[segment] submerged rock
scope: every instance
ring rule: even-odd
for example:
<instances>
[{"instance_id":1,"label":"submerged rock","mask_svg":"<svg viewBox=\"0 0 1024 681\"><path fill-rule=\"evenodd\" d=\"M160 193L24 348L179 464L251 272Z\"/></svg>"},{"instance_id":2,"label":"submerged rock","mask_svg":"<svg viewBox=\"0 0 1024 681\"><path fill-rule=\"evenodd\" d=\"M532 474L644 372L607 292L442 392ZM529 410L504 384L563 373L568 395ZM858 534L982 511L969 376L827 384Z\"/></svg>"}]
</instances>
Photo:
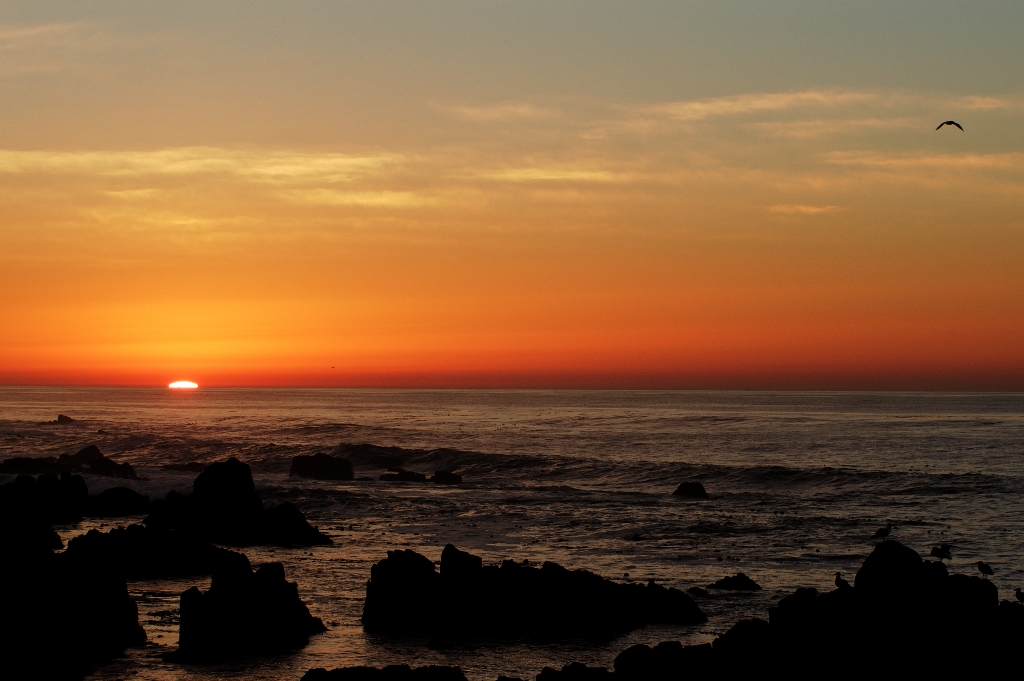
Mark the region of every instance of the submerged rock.
<instances>
[{"instance_id":1,"label":"submerged rock","mask_svg":"<svg viewBox=\"0 0 1024 681\"><path fill-rule=\"evenodd\" d=\"M73 423L75 422L75 419L65 415L59 414L56 419L55 423L63 425Z\"/></svg>"},{"instance_id":2,"label":"submerged rock","mask_svg":"<svg viewBox=\"0 0 1024 681\"><path fill-rule=\"evenodd\" d=\"M702 484L694 481L688 481L680 484L673 493L673 496L678 496L697 499L710 499Z\"/></svg>"},{"instance_id":3,"label":"submerged rock","mask_svg":"<svg viewBox=\"0 0 1024 681\"><path fill-rule=\"evenodd\" d=\"M742 591L758 591L762 589L756 582L743 573L737 573L736 575L724 577L709 585L707 588L712 589Z\"/></svg>"},{"instance_id":4,"label":"submerged rock","mask_svg":"<svg viewBox=\"0 0 1024 681\"><path fill-rule=\"evenodd\" d=\"M188 497L171 491L164 500L154 503L152 512L144 521L146 525L161 529L171 529L191 532L204 540L236 546L271 544L287 546L301 546L331 543L331 539L309 524L301 512L289 502L266 510L256 490L249 466L232 457L226 461L209 464L194 482L192 492Z\"/></svg>"},{"instance_id":5,"label":"submerged rock","mask_svg":"<svg viewBox=\"0 0 1024 681\"><path fill-rule=\"evenodd\" d=\"M321 480L353 480L355 476L352 464L350 459L319 453L311 456L296 456L292 460L289 476Z\"/></svg>"},{"instance_id":6,"label":"submerged rock","mask_svg":"<svg viewBox=\"0 0 1024 681\"><path fill-rule=\"evenodd\" d=\"M449 471L438 470L430 480L431 481L439 484L452 485L457 485L462 484L463 480L462 476L456 473Z\"/></svg>"},{"instance_id":7,"label":"submerged rock","mask_svg":"<svg viewBox=\"0 0 1024 681\"><path fill-rule=\"evenodd\" d=\"M388 551L388 557L372 566L362 618L366 632L430 637L438 648L455 639L492 638L519 638L549 640L583 637L596 638L610 637L653 623L696 624L708 619L685 593L650 582L646 585L614 583L586 570L571 571L548 561L538 568L507 560L499 566L484 566L480 558L448 544L443 551L439 573L429 559L411 550Z\"/></svg>"},{"instance_id":8,"label":"submerged rock","mask_svg":"<svg viewBox=\"0 0 1024 681\"><path fill-rule=\"evenodd\" d=\"M340 668L328 671L322 668L312 669L302 676L302 681L466 681L466 677L458 666L440 666L434 665L412 668L408 665L389 665L383 668L361 666Z\"/></svg>"},{"instance_id":9,"label":"submerged rock","mask_svg":"<svg viewBox=\"0 0 1024 681\"><path fill-rule=\"evenodd\" d=\"M308 644L309 637L327 630L321 620L312 616L298 595L297 584L286 581L283 567L279 562L260 565L254 573L248 566L237 566L215 573L209 589L204 593L194 586L182 594L180 604L179 649L168 655L170 660L198 662L281 653L298 649Z\"/></svg>"}]
</instances>

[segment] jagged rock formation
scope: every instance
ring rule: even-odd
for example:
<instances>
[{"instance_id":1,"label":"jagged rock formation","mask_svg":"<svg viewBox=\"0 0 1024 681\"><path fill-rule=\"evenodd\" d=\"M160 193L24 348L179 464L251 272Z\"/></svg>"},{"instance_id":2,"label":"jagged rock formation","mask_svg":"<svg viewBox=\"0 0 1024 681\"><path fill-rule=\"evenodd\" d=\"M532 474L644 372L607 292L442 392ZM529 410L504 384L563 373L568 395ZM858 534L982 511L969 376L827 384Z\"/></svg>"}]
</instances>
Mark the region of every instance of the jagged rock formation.
<instances>
[{"instance_id":1,"label":"jagged rock formation","mask_svg":"<svg viewBox=\"0 0 1024 681\"><path fill-rule=\"evenodd\" d=\"M321 620L312 616L298 595L297 584L286 581L283 566L279 563L266 563L253 572L246 563L245 567L237 565L214 574L210 589L205 592L193 587L181 595L179 648L168 658L179 661L206 661L281 653L297 649L306 645L310 636L327 630Z\"/></svg>"},{"instance_id":2,"label":"jagged rock formation","mask_svg":"<svg viewBox=\"0 0 1024 681\"><path fill-rule=\"evenodd\" d=\"M743 573L739 573L733 576L729 576L722 578L711 584L706 588L710 589L744 591L758 591L762 589L755 581L747 576Z\"/></svg>"},{"instance_id":3,"label":"jagged rock formation","mask_svg":"<svg viewBox=\"0 0 1024 681\"><path fill-rule=\"evenodd\" d=\"M89 445L75 454L64 454L56 458L52 457L33 458L29 457L16 457L7 459L0 463L0 473L24 475L59 475L63 473L78 473L85 472L93 475L135 480L139 478L129 463L118 463L105 457L95 445Z\"/></svg>"},{"instance_id":4,"label":"jagged rock formation","mask_svg":"<svg viewBox=\"0 0 1024 681\"><path fill-rule=\"evenodd\" d=\"M538 568L507 560L499 566L484 566L481 559L447 544L442 554L439 573L429 559L410 550L388 551L388 557L372 566L362 619L366 632L430 637L432 645L443 646L458 638L521 638L549 640L579 637L608 638L653 623L693 624L706 622L706 617L686 594L654 584L619 584L582 569L571 571L548 561Z\"/></svg>"},{"instance_id":5,"label":"jagged rock formation","mask_svg":"<svg viewBox=\"0 0 1024 681\"><path fill-rule=\"evenodd\" d=\"M287 503L265 509L256 491L249 466L232 457L226 461L210 464L194 481L192 493L187 497L172 491L164 500L154 502L152 514L144 520L146 525L158 529L188 531L207 541L237 546L247 546L265 544L306 546L331 543L330 539L308 523L303 515L294 505Z\"/></svg>"}]
</instances>

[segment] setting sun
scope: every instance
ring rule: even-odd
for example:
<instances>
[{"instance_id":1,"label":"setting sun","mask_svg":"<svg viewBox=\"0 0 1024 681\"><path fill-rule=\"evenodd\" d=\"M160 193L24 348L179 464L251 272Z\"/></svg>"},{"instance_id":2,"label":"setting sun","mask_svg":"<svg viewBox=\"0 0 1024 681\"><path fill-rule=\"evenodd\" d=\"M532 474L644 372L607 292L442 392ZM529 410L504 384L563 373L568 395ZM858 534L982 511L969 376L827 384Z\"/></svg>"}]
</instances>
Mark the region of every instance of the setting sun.
<instances>
[{"instance_id":1,"label":"setting sun","mask_svg":"<svg viewBox=\"0 0 1024 681\"><path fill-rule=\"evenodd\" d=\"M176 381L169 384L168 387L172 389L194 389L198 388L198 384L190 381Z\"/></svg>"}]
</instances>

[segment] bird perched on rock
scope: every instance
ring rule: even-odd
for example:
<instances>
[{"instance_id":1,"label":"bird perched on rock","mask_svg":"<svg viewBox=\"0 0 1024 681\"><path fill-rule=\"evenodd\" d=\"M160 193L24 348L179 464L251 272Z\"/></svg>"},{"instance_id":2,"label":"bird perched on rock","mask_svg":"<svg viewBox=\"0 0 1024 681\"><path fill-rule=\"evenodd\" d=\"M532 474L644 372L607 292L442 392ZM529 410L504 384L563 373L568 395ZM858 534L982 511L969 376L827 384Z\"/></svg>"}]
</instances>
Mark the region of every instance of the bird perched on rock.
<instances>
[{"instance_id":1,"label":"bird perched on rock","mask_svg":"<svg viewBox=\"0 0 1024 681\"><path fill-rule=\"evenodd\" d=\"M840 589L847 589L852 588L848 581L843 578L841 572L835 572L835 586Z\"/></svg>"},{"instance_id":2,"label":"bird perched on rock","mask_svg":"<svg viewBox=\"0 0 1024 681\"><path fill-rule=\"evenodd\" d=\"M1021 591L1023 590L1019 587L1015 589L1015 593L1016 599L1020 602L1024 603L1024 592Z\"/></svg>"},{"instance_id":3,"label":"bird perched on rock","mask_svg":"<svg viewBox=\"0 0 1024 681\"><path fill-rule=\"evenodd\" d=\"M941 129L944 126L954 126L958 128L963 132L963 127L958 123L952 120L948 120L940 124L936 129L937 130Z\"/></svg>"},{"instance_id":4,"label":"bird perched on rock","mask_svg":"<svg viewBox=\"0 0 1024 681\"><path fill-rule=\"evenodd\" d=\"M880 528L874 533L873 538L879 538L884 540L891 534L892 528L892 524L888 523L884 528Z\"/></svg>"},{"instance_id":5,"label":"bird perched on rock","mask_svg":"<svg viewBox=\"0 0 1024 681\"><path fill-rule=\"evenodd\" d=\"M940 561L944 559L951 559L951 545L943 544L939 546L933 546L930 552L930 556L938 558Z\"/></svg>"},{"instance_id":6,"label":"bird perched on rock","mask_svg":"<svg viewBox=\"0 0 1024 681\"><path fill-rule=\"evenodd\" d=\"M978 569L985 577L989 576L994 575L994 571L988 564L978 560L976 564Z\"/></svg>"}]
</instances>

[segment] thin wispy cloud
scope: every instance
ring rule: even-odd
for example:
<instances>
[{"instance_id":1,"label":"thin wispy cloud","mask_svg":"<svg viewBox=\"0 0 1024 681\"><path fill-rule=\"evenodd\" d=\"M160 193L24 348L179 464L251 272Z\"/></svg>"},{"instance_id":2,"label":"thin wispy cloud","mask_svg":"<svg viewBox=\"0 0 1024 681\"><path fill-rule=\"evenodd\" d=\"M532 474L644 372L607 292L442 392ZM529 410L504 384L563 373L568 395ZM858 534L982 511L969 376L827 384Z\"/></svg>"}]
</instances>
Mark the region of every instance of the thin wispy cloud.
<instances>
[{"instance_id":1,"label":"thin wispy cloud","mask_svg":"<svg viewBox=\"0 0 1024 681\"><path fill-rule=\"evenodd\" d=\"M768 207L769 212L788 215L818 215L838 212L847 210L845 207L837 205L816 205L794 204L781 204Z\"/></svg>"},{"instance_id":2,"label":"thin wispy cloud","mask_svg":"<svg viewBox=\"0 0 1024 681\"><path fill-rule=\"evenodd\" d=\"M509 102L491 106L476 107L468 106L435 106L436 109L443 111L463 120L480 123L548 119L558 117L560 112L525 102Z\"/></svg>"}]
</instances>

